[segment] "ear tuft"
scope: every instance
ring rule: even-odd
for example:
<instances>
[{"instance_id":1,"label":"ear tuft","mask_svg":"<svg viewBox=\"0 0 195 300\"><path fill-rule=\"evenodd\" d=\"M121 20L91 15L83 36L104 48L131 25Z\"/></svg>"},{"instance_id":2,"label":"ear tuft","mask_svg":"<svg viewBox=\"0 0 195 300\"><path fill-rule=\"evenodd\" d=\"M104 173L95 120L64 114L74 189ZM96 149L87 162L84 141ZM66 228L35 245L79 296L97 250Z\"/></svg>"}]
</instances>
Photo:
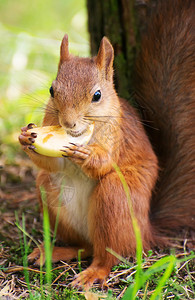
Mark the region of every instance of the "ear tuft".
<instances>
[{"instance_id":1,"label":"ear tuft","mask_svg":"<svg viewBox=\"0 0 195 300\"><path fill-rule=\"evenodd\" d=\"M69 55L68 42L68 36L66 33L61 43L60 52L60 60L59 65L60 65L65 61L69 59Z\"/></svg>"},{"instance_id":2,"label":"ear tuft","mask_svg":"<svg viewBox=\"0 0 195 300\"><path fill-rule=\"evenodd\" d=\"M100 46L96 59L96 63L98 67L103 73L106 79L108 80L112 80L113 74L113 69L114 51L112 45L109 40L105 37L103 37L101 41Z\"/></svg>"}]
</instances>

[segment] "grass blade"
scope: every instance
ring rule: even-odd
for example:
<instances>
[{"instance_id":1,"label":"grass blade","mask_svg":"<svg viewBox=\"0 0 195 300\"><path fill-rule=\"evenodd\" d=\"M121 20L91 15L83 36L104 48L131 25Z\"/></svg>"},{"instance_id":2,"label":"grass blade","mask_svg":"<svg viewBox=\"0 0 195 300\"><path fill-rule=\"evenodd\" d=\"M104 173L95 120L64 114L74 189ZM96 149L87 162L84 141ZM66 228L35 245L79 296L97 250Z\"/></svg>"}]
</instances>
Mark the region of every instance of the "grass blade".
<instances>
[{"instance_id":1,"label":"grass blade","mask_svg":"<svg viewBox=\"0 0 195 300\"><path fill-rule=\"evenodd\" d=\"M51 276L52 264L51 260L52 256L51 244L50 233L50 228L49 215L48 208L46 200L46 192L45 190L41 185L40 189L42 202L43 204L43 222L44 240L45 259L46 273L46 284L47 282L48 286L51 286L51 282L52 280Z\"/></svg>"},{"instance_id":2,"label":"grass blade","mask_svg":"<svg viewBox=\"0 0 195 300\"><path fill-rule=\"evenodd\" d=\"M159 299L159 298L161 294L161 292L166 282L171 275L176 262L176 258L173 256L169 256L170 262L163 275L160 279L156 288L154 292L150 298L150 300L152 300Z\"/></svg>"},{"instance_id":3,"label":"grass blade","mask_svg":"<svg viewBox=\"0 0 195 300\"><path fill-rule=\"evenodd\" d=\"M135 284L131 286L132 287L128 289L123 297L123 299L135 299L137 293L139 289L141 283L142 273L143 273L142 268L142 253L143 249L142 244L141 234L138 223L133 210L131 197L128 184L127 183L124 176L121 171L119 167L114 162L113 166L120 179L124 189L127 199L128 203L134 231L136 240L136 259L137 263L135 279Z\"/></svg>"}]
</instances>

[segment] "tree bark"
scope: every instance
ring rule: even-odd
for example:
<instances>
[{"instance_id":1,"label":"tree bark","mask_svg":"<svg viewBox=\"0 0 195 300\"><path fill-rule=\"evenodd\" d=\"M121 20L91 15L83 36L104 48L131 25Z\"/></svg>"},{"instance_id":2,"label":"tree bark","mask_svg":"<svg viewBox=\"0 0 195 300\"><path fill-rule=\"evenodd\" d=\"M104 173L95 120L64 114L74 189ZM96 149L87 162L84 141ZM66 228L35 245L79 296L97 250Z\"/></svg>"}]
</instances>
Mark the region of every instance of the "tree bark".
<instances>
[{"instance_id":1,"label":"tree bark","mask_svg":"<svg viewBox=\"0 0 195 300\"><path fill-rule=\"evenodd\" d=\"M115 54L114 66L115 72L115 85L119 95L127 99L130 99L133 92L133 85L134 63L139 47L140 33L144 31L145 27L145 16L147 12L147 3L152 0L100 0L96 1L92 0L87 0L88 16L88 25L90 36L91 54L96 56L102 36L107 36L110 40L114 48Z\"/></svg>"}]
</instances>

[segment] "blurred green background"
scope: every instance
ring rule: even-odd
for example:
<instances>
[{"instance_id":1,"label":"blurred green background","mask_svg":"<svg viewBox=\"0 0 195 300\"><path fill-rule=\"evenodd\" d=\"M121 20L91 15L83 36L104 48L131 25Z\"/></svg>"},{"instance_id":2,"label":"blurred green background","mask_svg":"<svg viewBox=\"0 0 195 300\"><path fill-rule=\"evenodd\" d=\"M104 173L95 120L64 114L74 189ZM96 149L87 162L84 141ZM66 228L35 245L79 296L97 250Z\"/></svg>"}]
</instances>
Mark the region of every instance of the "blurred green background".
<instances>
[{"instance_id":1,"label":"blurred green background","mask_svg":"<svg viewBox=\"0 0 195 300\"><path fill-rule=\"evenodd\" d=\"M0 164L9 163L14 163L17 156L22 154L17 138L21 127L31 122L33 122L40 126L42 118L45 104L49 96L49 88L53 79L55 79L59 57L60 43L65 32L69 34L70 50L74 55L89 56L89 47L87 27L87 10L85 0L46 0L35 0L31 1L27 0L0 0L0 86Z\"/></svg>"}]
</instances>

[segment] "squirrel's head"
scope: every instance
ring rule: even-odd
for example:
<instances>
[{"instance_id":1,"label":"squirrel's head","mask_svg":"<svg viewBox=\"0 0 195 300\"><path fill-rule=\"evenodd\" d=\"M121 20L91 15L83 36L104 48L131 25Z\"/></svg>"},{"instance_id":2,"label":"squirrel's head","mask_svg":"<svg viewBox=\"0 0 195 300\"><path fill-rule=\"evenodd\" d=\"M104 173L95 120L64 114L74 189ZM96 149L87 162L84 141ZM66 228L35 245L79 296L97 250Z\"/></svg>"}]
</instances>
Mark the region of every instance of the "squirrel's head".
<instances>
[{"instance_id":1,"label":"squirrel's head","mask_svg":"<svg viewBox=\"0 0 195 300\"><path fill-rule=\"evenodd\" d=\"M68 43L68 37L66 34L61 42L60 59L56 80L54 80L50 89L51 97L50 101L58 114L58 120L59 124L67 129L71 133L82 133L91 121L98 121L98 118L112 115L117 112L119 105L118 99L113 86L113 67L114 51L112 45L106 37L103 36L97 56L92 58L82 58L69 54Z\"/></svg>"}]
</instances>

